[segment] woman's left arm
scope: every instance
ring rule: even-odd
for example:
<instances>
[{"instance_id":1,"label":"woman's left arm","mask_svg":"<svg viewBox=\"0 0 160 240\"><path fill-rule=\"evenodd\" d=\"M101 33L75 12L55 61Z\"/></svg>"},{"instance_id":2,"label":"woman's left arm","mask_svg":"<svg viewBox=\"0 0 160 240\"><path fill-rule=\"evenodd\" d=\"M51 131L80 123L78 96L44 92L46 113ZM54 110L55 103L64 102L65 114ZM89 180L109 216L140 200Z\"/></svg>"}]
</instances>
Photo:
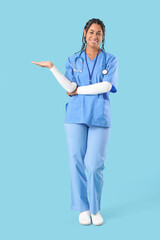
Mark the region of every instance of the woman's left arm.
<instances>
[{"instance_id":1,"label":"woman's left arm","mask_svg":"<svg viewBox=\"0 0 160 240\"><path fill-rule=\"evenodd\" d=\"M93 95L98 94L104 93L110 91L112 87L112 84L106 81L105 81L98 83L85 86L81 86L77 87L75 91L70 93L68 91L67 93L69 96L79 94Z\"/></svg>"}]
</instances>

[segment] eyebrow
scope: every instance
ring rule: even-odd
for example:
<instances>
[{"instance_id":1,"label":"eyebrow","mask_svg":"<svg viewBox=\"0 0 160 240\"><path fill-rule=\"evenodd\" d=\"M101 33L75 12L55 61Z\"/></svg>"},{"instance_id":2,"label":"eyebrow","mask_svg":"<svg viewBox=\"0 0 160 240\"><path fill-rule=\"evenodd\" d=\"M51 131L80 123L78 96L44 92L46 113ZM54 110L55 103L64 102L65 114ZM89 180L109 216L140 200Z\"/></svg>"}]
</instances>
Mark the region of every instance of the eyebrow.
<instances>
[{"instance_id":1,"label":"eyebrow","mask_svg":"<svg viewBox=\"0 0 160 240\"><path fill-rule=\"evenodd\" d=\"M95 31L93 29L90 30ZM100 32L102 31L98 31L96 32Z\"/></svg>"}]
</instances>

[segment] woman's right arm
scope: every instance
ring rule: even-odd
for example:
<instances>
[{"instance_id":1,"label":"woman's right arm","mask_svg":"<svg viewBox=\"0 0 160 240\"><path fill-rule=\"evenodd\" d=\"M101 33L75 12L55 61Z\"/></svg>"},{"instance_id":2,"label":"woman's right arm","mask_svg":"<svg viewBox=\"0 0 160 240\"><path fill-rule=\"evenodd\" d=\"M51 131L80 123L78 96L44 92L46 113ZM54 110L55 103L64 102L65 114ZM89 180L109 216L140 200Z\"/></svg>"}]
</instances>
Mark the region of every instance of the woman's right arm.
<instances>
[{"instance_id":1,"label":"woman's right arm","mask_svg":"<svg viewBox=\"0 0 160 240\"><path fill-rule=\"evenodd\" d=\"M55 77L61 85L65 90L71 93L72 92L77 88L77 83L73 82L72 82L65 77L55 66L54 64L52 68L50 68L50 70L54 75Z\"/></svg>"},{"instance_id":2,"label":"woman's right arm","mask_svg":"<svg viewBox=\"0 0 160 240\"><path fill-rule=\"evenodd\" d=\"M73 82L72 82L63 75L55 66L52 62L48 61L43 61L39 62L31 61L31 63L34 63L42 67L48 67L50 70L54 75L57 80L64 89L69 92L69 93L74 92L77 87L77 83Z\"/></svg>"}]
</instances>

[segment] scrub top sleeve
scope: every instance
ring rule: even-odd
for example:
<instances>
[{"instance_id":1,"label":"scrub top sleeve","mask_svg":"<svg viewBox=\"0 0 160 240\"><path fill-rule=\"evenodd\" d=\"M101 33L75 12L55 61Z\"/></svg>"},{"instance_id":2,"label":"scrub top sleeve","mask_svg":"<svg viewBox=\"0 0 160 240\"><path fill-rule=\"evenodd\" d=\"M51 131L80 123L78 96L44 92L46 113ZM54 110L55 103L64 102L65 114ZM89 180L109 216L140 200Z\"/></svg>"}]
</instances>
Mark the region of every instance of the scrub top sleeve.
<instances>
[{"instance_id":1,"label":"scrub top sleeve","mask_svg":"<svg viewBox=\"0 0 160 240\"><path fill-rule=\"evenodd\" d=\"M69 56L65 64L66 71L65 72L65 77L69 79L71 82L75 82L76 84L76 80L74 75L73 68L72 66L70 57Z\"/></svg>"},{"instance_id":2,"label":"scrub top sleeve","mask_svg":"<svg viewBox=\"0 0 160 240\"><path fill-rule=\"evenodd\" d=\"M118 84L118 59L114 56L112 56L108 62L107 64L107 68L106 68L108 72L107 73L105 76L104 74L103 81L107 81L111 83L112 84L112 88L111 88L110 92L115 93L117 92Z\"/></svg>"}]
</instances>

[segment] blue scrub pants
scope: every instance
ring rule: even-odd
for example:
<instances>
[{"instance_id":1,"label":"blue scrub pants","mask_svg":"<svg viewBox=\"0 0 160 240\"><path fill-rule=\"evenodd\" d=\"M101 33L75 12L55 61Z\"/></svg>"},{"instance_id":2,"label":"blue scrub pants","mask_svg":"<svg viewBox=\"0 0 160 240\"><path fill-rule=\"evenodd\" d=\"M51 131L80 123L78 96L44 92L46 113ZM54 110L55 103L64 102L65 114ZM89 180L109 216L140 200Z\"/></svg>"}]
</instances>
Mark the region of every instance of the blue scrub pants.
<instances>
[{"instance_id":1,"label":"blue scrub pants","mask_svg":"<svg viewBox=\"0 0 160 240\"><path fill-rule=\"evenodd\" d=\"M103 184L103 176L104 162L106 154L107 145L110 133L110 128L105 127L93 126L89 126L85 124L72 124L64 123L67 139L69 158L70 179L71 187L71 210L83 211L90 210L91 214L96 214L100 209L101 196ZM88 177L88 181L85 172L87 169ZM88 199L88 194L89 196L89 202Z\"/></svg>"}]
</instances>

